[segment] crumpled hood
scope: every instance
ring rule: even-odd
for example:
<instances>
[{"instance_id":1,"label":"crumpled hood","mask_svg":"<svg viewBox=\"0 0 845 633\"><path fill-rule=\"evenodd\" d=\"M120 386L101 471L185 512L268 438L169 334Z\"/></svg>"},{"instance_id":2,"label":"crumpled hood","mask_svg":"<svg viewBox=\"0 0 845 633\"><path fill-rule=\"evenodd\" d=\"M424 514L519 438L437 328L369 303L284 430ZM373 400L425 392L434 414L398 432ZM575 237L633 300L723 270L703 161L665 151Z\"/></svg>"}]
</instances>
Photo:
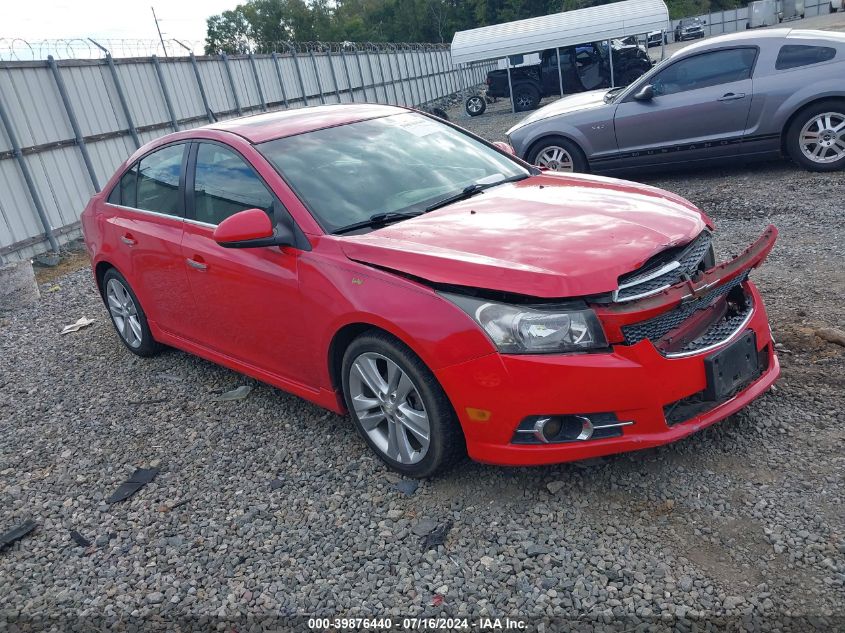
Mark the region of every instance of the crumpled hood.
<instances>
[{"instance_id":1,"label":"crumpled hood","mask_svg":"<svg viewBox=\"0 0 845 633\"><path fill-rule=\"evenodd\" d=\"M568 96L562 98L536 110L507 131L508 136L513 131L523 126L536 121L555 116L593 108L605 105L604 97L610 89L601 89L586 92L578 93Z\"/></svg>"},{"instance_id":2,"label":"crumpled hood","mask_svg":"<svg viewBox=\"0 0 845 633\"><path fill-rule=\"evenodd\" d=\"M710 221L687 201L671 193L635 183L589 175L542 174L517 183L504 184L452 205L363 235L337 237L347 258L400 272L432 282L502 291L543 298L575 297L609 292L617 288L619 276L637 269L657 252L692 240Z\"/></svg>"}]
</instances>

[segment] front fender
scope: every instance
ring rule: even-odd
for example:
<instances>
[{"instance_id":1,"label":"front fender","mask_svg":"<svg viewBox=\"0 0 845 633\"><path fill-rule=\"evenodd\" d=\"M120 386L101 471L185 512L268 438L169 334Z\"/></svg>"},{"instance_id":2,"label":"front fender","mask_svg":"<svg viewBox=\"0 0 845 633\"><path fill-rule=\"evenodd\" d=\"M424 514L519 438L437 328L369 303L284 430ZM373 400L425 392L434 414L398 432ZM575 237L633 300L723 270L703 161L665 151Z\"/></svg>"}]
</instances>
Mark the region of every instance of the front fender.
<instances>
[{"instance_id":1,"label":"front fender","mask_svg":"<svg viewBox=\"0 0 845 633\"><path fill-rule=\"evenodd\" d=\"M314 368L321 386L330 389L332 384L328 360L335 335L348 325L370 325L390 333L413 350L432 371L463 362L494 352L493 345L475 322L461 310L425 285L392 272L345 259L306 257L300 259L303 294L303 313L308 315L308 327L318 350L323 353L314 356L318 366Z\"/></svg>"}]
</instances>

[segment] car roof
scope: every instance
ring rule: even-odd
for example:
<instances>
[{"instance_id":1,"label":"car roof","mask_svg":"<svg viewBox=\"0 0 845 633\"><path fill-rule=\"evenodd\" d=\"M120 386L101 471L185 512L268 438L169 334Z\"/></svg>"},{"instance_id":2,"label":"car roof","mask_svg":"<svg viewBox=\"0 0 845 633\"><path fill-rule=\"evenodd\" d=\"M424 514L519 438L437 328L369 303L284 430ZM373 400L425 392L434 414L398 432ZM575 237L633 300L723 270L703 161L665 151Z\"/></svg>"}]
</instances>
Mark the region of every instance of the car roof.
<instances>
[{"instance_id":1,"label":"car roof","mask_svg":"<svg viewBox=\"0 0 845 633\"><path fill-rule=\"evenodd\" d=\"M219 130L236 134L253 143L258 143L312 131L360 121L408 112L406 108L375 104L334 104L328 105L313 106L237 118L210 124L197 129Z\"/></svg>"},{"instance_id":2,"label":"car roof","mask_svg":"<svg viewBox=\"0 0 845 633\"><path fill-rule=\"evenodd\" d=\"M747 31L725 34L703 40L685 47L676 52L672 57L677 58L692 53L702 52L730 46L768 43L774 40L801 39L815 39L838 44L845 44L845 33L819 30L782 28L771 28L751 32Z\"/></svg>"}]
</instances>

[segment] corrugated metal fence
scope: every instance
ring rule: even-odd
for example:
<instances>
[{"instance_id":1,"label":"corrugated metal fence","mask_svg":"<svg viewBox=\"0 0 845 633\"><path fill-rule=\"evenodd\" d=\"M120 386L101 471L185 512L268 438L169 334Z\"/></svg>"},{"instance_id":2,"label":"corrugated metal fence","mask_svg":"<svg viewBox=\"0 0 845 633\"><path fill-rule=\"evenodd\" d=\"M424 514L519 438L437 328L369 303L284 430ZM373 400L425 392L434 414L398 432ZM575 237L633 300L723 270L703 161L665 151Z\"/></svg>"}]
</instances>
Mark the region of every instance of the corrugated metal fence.
<instances>
[{"instance_id":1,"label":"corrugated metal fence","mask_svg":"<svg viewBox=\"0 0 845 633\"><path fill-rule=\"evenodd\" d=\"M141 145L171 131L189 129L216 120L265 111L328 103L371 102L421 106L435 104L442 98L482 81L494 63L480 63L460 69L452 65L448 47L433 45L370 45L360 48L347 44L291 47L286 52L263 55L113 59L18 62L0 62L0 261L22 259L50 250L79 236L79 214L90 197L104 185L121 162Z\"/></svg>"}]
</instances>

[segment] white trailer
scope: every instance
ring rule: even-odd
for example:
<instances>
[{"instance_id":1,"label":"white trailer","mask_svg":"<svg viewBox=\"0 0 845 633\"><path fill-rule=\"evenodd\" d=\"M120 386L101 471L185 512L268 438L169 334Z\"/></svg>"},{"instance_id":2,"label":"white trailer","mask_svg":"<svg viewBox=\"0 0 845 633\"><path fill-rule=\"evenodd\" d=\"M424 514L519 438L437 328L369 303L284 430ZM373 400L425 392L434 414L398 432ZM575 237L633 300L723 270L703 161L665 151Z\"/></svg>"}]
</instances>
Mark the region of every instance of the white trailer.
<instances>
[{"instance_id":1,"label":"white trailer","mask_svg":"<svg viewBox=\"0 0 845 633\"><path fill-rule=\"evenodd\" d=\"M749 21L746 28L757 28L776 25L779 21L777 0L756 0L749 4Z\"/></svg>"}]
</instances>

